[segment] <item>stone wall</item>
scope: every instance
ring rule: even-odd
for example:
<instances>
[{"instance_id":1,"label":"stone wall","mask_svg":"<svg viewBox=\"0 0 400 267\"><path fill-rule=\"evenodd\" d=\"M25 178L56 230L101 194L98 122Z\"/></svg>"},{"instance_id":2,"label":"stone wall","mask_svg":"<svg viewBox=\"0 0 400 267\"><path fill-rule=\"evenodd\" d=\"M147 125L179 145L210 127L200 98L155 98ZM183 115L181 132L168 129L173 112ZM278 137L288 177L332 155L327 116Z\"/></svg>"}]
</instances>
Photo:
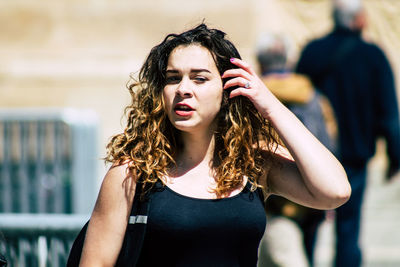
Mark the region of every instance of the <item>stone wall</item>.
<instances>
[{"instance_id":1,"label":"stone wall","mask_svg":"<svg viewBox=\"0 0 400 267\"><path fill-rule=\"evenodd\" d=\"M124 0L113 1L107 0L44 0L40 1L14 0L15 1L0 1L0 107L71 107L93 109L99 114L101 124L100 144L102 156L109 136L121 131L121 119L123 108L129 101L129 96L125 88L130 73L138 70L151 47L160 42L168 32L179 32L200 23L203 19L211 26L224 30L239 49L244 59L255 64L253 49L258 33L262 31L284 32L292 39L295 45L293 52L296 56L300 49L309 39L327 32L332 26L329 15L330 4L328 0L175 0L132 1ZM389 0L367 0L365 4L370 20L370 26L366 34L372 40L382 45L387 53L398 77L400 69L400 15L400 2Z\"/></svg>"}]
</instances>

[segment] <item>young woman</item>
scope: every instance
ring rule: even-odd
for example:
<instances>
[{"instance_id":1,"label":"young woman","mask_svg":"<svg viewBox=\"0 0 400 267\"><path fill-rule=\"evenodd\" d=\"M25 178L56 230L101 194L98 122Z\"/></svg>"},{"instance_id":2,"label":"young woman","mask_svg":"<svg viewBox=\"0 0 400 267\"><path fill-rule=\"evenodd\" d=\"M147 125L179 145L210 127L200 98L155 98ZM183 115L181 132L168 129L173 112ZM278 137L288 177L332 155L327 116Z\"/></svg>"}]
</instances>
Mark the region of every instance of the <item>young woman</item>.
<instances>
[{"instance_id":1,"label":"young woman","mask_svg":"<svg viewBox=\"0 0 400 267\"><path fill-rule=\"evenodd\" d=\"M113 137L109 143L107 160L114 163L105 177L90 221L82 254L81 266L114 266L121 248L134 197L137 181L141 180L145 186L162 187L153 192L145 239L138 266L256 266L258 246L264 231L266 220L263 204L260 196L254 192L257 188L262 188L266 197L271 194L277 194L303 205L320 209L332 209L341 205L349 198L351 190L344 170L336 159L296 118L290 111L276 99L247 63L241 60L238 52L231 42L225 38L225 33L202 24L181 34L169 34L163 42L152 49L139 74L138 81L129 86L133 103L127 108L128 121L124 132Z\"/></svg>"}]
</instances>

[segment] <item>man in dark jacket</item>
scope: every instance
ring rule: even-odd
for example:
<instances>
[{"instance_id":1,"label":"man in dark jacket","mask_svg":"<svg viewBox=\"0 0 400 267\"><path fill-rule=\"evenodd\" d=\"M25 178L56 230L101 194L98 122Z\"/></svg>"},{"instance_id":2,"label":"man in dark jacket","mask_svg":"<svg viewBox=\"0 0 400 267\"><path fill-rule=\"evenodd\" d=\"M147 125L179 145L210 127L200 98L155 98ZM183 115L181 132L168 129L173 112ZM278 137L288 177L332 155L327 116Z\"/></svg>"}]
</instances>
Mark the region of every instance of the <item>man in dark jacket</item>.
<instances>
[{"instance_id":1,"label":"man in dark jacket","mask_svg":"<svg viewBox=\"0 0 400 267\"><path fill-rule=\"evenodd\" d=\"M387 175L388 179L397 175L400 167L400 130L399 113L392 71L387 59L381 49L375 45L364 41L361 36L361 31L365 25L365 15L359 1L337 0L334 4L333 16L335 21L334 31L322 38L313 41L306 46L301 55L297 68L298 72L308 75L316 87L329 98L334 109L338 125L339 134L338 147L338 156L346 170L352 187L352 195L349 201L336 211L336 252L335 265L342 267L349 266L356 267L361 265L362 258L359 242L360 218L363 195L366 184L366 168L368 160L374 155L377 137L381 136L386 139L389 162Z\"/></svg>"}]
</instances>

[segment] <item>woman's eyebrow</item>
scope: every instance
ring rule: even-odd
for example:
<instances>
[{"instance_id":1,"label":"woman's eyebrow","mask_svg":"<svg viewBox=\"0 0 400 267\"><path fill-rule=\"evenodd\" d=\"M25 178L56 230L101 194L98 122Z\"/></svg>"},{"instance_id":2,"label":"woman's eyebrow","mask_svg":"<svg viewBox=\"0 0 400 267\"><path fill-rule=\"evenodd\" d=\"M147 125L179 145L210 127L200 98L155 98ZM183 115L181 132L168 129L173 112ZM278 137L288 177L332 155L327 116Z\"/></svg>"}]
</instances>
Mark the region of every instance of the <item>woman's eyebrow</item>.
<instances>
[{"instance_id":1,"label":"woman's eyebrow","mask_svg":"<svg viewBox=\"0 0 400 267\"><path fill-rule=\"evenodd\" d=\"M179 71L177 70L172 69L168 70L167 68L166 73L171 73L176 74L174 73L179 73Z\"/></svg>"},{"instance_id":2,"label":"woman's eyebrow","mask_svg":"<svg viewBox=\"0 0 400 267\"><path fill-rule=\"evenodd\" d=\"M191 72L195 72L196 73L201 72L205 72L212 73L207 69L192 69Z\"/></svg>"},{"instance_id":3,"label":"woman's eyebrow","mask_svg":"<svg viewBox=\"0 0 400 267\"><path fill-rule=\"evenodd\" d=\"M194 73L205 72L210 73L212 72L207 69L191 69L190 73L191 72ZM167 68L166 73L170 73L174 74L179 73L181 72L175 69L168 69Z\"/></svg>"}]
</instances>

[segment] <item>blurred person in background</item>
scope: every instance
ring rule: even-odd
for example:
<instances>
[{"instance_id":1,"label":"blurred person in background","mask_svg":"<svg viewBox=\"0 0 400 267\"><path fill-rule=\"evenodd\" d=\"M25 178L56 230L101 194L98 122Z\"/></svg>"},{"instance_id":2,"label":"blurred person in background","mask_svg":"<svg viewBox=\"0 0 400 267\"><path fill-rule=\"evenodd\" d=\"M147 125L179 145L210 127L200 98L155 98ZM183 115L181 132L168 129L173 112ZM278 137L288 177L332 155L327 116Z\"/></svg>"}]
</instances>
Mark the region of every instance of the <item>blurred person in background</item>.
<instances>
[{"instance_id":1,"label":"blurred person in background","mask_svg":"<svg viewBox=\"0 0 400 267\"><path fill-rule=\"evenodd\" d=\"M321 209L331 209L342 205L349 197L351 190L344 170L339 162L268 89L248 64L240 58L239 53L222 31L201 25L180 34L171 34L151 50L139 74L138 79L129 86L132 103L126 111L128 121L124 132L113 137L108 146L107 160L113 164L104 178L85 238L80 266L114 266L119 254L128 223L136 187L149 186L155 190L150 193L151 202L143 245L137 266L256 266L259 243L265 229L266 219L262 197L258 192L262 186L267 197L272 194L280 195L300 204ZM279 136L279 143L275 131Z\"/></svg>"},{"instance_id":2,"label":"blurred person in background","mask_svg":"<svg viewBox=\"0 0 400 267\"><path fill-rule=\"evenodd\" d=\"M387 58L381 49L376 45L365 41L362 37L362 31L366 25L366 15L360 0L335 0L333 4L333 17L335 26L332 32L325 36L310 42L302 52L297 67L298 72L309 76L316 87L331 101L338 123L338 157L345 168L352 187L352 196L346 204L336 210L336 245L335 266L340 267L356 267L362 265L362 254L359 242L361 210L367 175L367 162L375 153L376 141L378 137L384 137L387 143L386 147L389 160L386 176L388 180L398 176L400 165L400 136L399 113L393 74Z\"/></svg>"},{"instance_id":3,"label":"blurred person in background","mask_svg":"<svg viewBox=\"0 0 400 267\"><path fill-rule=\"evenodd\" d=\"M267 216L267 225L265 233L261 240L259 248L259 254L258 267L306 267L310 266L305 249L303 232L299 226L298 221L301 215L300 212L303 211L303 207L280 196L270 196L267 200L265 207Z\"/></svg>"},{"instance_id":4,"label":"blurred person in background","mask_svg":"<svg viewBox=\"0 0 400 267\"><path fill-rule=\"evenodd\" d=\"M313 88L311 81L304 75L293 73L292 62L290 58L290 42L286 36L276 34L264 33L259 36L256 51L258 61L262 75L262 79L274 95L291 110L320 142L333 152L335 148L336 124L332 109L327 99ZM267 214L272 215L267 227L271 230L267 232L260 248L260 260L263 260L262 254L269 258L269 262L258 266L270 266L272 261L274 266L313 266L314 250L317 235L318 227L325 217L324 211L308 208L297 204L278 196L272 196L267 200L266 207ZM304 258L300 255L305 250L308 261L304 262ZM281 238L284 234L292 237L287 239ZM296 230L300 234L300 238L296 234ZM293 228L300 228L299 231Z\"/></svg>"}]
</instances>

